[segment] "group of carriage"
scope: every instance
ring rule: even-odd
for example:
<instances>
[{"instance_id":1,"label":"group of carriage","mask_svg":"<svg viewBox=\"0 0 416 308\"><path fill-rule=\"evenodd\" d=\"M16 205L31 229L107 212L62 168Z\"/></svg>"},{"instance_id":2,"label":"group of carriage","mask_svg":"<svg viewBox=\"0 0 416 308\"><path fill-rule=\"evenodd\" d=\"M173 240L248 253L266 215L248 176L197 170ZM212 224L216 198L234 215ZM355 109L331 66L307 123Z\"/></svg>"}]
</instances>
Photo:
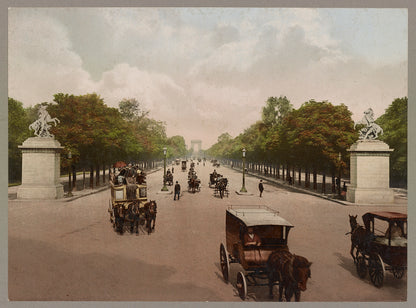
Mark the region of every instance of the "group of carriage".
<instances>
[{"instance_id":1,"label":"group of carriage","mask_svg":"<svg viewBox=\"0 0 416 308\"><path fill-rule=\"evenodd\" d=\"M295 301L300 301L301 292L306 290L307 281L311 276L311 263L306 258L290 252L288 244L288 235L294 226L285 219L280 216L278 212L267 206L232 206L227 209L225 214L226 242L220 244L220 266L224 281L229 283L231 265L237 263L243 268L237 272L235 285L241 299L247 299L249 286L268 286L270 297L273 297L273 287L278 286L278 300L290 301L294 295ZM369 274L371 282L377 287L381 287L387 272L391 272L395 278L402 279L407 269L407 215L402 213L382 211L373 211L362 215L363 227L357 221L357 216L349 216L351 231L346 234L351 234L351 253L359 277L364 278ZM154 230L157 210L156 201L147 201L147 191L146 176L143 172L136 168L128 166L111 175L111 196L109 209L110 219L116 231L122 234L127 229L138 234L140 226L144 225L149 235ZM210 175L210 187L220 190L219 185L225 181L225 188L228 184L228 180L214 170ZM188 176L188 185L191 179L198 179L192 164ZM385 223L387 230L382 232L380 221Z\"/></svg>"},{"instance_id":2,"label":"group of carriage","mask_svg":"<svg viewBox=\"0 0 416 308\"><path fill-rule=\"evenodd\" d=\"M224 177L221 174L217 173L215 169L213 173L210 173L209 186L210 188L214 188L214 196L218 196L222 199L225 196L229 197L228 183L228 179Z\"/></svg>"},{"instance_id":3,"label":"group of carriage","mask_svg":"<svg viewBox=\"0 0 416 308\"><path fill-rule=\"evenodd\" d=\"M119 169L117 173L113 172L110 177L111 194L108 211L110 215L110 221L117 232L123 234L128 229L132 233L138 234L143 225L149 235L155 229L155 225L157 210L157 206L156 201L152 200L148 201L147 196L146 174L135 166L130 165Z\"/></svg>"}]
</instances>

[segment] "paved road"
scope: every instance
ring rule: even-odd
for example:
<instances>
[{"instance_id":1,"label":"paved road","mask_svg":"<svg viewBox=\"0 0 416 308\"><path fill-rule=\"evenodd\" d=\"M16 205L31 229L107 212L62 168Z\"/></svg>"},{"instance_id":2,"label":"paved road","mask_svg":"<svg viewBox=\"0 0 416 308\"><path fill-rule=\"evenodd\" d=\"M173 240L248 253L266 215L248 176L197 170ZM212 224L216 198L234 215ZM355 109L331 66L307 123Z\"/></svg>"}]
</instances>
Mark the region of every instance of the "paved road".
<instances>
[{"instance_id":1,"label":"paved road","mask_svg":"<svg viewBox=\"0 0 416 308\"><path fill-rule=\"evenodd\" d=\"M201 164L195 167L203 185L199 193L193 194L184 191L180 201L173 201L173 195L158 195L161 186L162 170L148 176L148 195L158 203L158 213L155 232L149 236L142 231L139 236L129 234L119 235L112 230L107 211L109 199L109 190L104 191L68 202L58 201L9 201L9 296L11 300L110 301L241 301L234 286L237 272L242 268L237 264L231 264L231 283L227 284L223 281L219 265L219 244L225 241L225 210L231 204L264 204L280 211L280 215L295 225L289 236L289 247L292 252L307 257L312 263L312 277L308 283L308 290L302 293L302 301L406 301L407 275L401 280L394 279L391 273L387 273L383 287L379 289L374 287L368 279L358 279L349 251L350 239L345 234L349 229L348 214L363 214L378 207L343 206L330 201L265 183L265 190L262 198L258 197L257 190L258 178L246 177L246 187L253 196L239 196L234 191L241 189L241 173L222 167L216 169L230 179L230 197L222 199L213 196L213 190L208 187L209 174L214 169L209 163L205 167ZM267 287L250 287L248 301L269 301ZM177 165L173 177L186 189L187 172L182 172ZM406 205L388 206L382 209L407 212Z\"/></svg>"}]
</instances>

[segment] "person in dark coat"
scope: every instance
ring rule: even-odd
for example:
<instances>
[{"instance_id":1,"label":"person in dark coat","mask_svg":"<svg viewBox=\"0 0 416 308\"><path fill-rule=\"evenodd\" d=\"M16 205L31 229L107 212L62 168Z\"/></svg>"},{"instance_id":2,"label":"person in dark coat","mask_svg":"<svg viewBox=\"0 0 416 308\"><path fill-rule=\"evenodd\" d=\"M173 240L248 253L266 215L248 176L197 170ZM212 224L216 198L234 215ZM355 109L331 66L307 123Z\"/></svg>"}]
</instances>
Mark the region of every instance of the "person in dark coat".
<instances>
[{"instance_id":1,"label":"person in dark coat","mask_svg":"<svg viewBox=\"0 0 416 308\"><path fill-rule=\"evenodd\" d=\"M262 197L262 194L264 189L263 184L261 179L258 186L260 193L260 197Z\"/></svg>"},{"instance_id":2,"label":"person in dark coat","mask_svg":"<svg viewBox=\"0 0 416 308\"><path fill-rule=\"evenodd\" d=\"M174 188L174 200L176 200L176 196L178 197L178 201L180 197L180 192L181 188L180 184L178 182L177 180Z\"/></svg>"}]
</instances>

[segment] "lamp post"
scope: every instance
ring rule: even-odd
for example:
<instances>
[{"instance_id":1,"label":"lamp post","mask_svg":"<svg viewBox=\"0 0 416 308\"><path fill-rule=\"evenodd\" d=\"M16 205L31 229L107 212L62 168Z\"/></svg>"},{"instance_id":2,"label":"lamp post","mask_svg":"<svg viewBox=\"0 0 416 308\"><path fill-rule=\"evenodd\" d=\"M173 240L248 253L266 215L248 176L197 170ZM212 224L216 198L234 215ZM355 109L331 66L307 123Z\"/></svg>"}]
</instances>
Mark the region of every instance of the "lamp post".
<instances>
[{"instance_id":1,"label":"lamp post","mask_svg":"<svg viewBox=\"0 0 416 308\"><path fill-rule=\"evenodd\" d=\"M67 156L69 161L68 166L68 192L67 196L69 197L73 196L72 192L72 188L71 173L71 169L72 155L71 151L69 151Z\"/></svg>"},{"instance_id":2,"label":"lamp post","mask_svg":"<svg viewBox=\"0 0 416 308\"><path fill-rule=\"evenodd\" d=\"M247 191L245 187L245 156L246 150L244 147L242 151L243 167L243 172L242 185L242 189L241 187L240 192L246 193Z\"/></svg>"},{"instance_id":3,"label":"lamp post","mask_svg":"<svg viewBox=\"0 0 416 308\"><path fill-rule=\"evenodd\" d=\"M341 161L342 155L341 157L341 153L340 151L338 156L339 166L339 176L338 174L339 178L338 176L339 181L337 182L339 182L338 185L338 193L339 197L341 194Z\"/></svg>"},{"instance_id":4,"label":"lamp post","mask_svg":"<svg viewBox=\"0 0 416 308\"><path fill-rule=\"evenodd\" d=\"M167 148L165 147L163 148L164 158L164 169L163 182L163 186L161 190L162 191L168 191L168 188L166 186L166 158Z\"/></svg>"}]
</instances>

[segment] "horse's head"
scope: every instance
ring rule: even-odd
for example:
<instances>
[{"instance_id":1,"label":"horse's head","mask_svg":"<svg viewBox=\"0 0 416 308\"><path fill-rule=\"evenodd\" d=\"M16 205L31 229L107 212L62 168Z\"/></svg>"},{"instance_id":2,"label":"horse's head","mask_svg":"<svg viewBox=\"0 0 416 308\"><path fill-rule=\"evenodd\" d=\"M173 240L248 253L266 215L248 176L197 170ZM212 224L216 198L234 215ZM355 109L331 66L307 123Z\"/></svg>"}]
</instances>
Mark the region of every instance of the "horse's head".
<instances>
[{"instance_id":1,"label":"horse's head","mask_svg":"<svg viewBox=\"0 0 416 308\"><path fill-rule=\"evenodd\" d=\"M293 268L293 277L297 283L297 288L302 291L304 291L308 288L306 287L308 278L311 278L311 272L310 267L312 263L308 261L305 257L294 255Z\"/></svg>"},{"instance_id":2,"label":"horse's head","mask_svg":"<svg viewBox=\"0 0 416 308\"><path fill-rule=\"evenodd\" d=\"M356 228L358 224L357 221L357 215L354 216L350 215L349 216L349 220L351 228L351 232Z\"/></svg>"}]
</instances>

